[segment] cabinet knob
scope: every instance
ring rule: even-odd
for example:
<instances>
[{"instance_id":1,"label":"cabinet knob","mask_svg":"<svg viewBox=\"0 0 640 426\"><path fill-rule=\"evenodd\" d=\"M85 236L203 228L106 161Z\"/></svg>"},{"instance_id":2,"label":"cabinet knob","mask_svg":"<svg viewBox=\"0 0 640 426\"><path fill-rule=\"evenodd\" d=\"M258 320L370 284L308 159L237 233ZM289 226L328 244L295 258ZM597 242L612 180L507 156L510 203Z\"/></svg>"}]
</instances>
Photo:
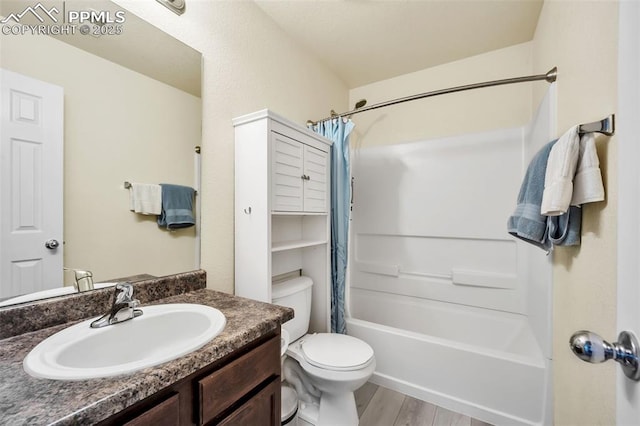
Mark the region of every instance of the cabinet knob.
<instances>
[{"instance_id":1,"label":"cabinet knob","mask_svg":"<svg viewBox=\"0 0 640 426\"><path fill-rule=\"evenodd\" d=\"M252 211L252 208L250 206L246 208L245 207L244 212L245 214L250 215Z\"/></svg>"},{"instance_id":2,"label":"cabinet knob","mask_svg":"<svg viewBox=\"0 0 640 426\"><path fill-rule=\"evenodd\" d=\"M310 177L307 175L303 174L301 177L302 180L310 180Z\"/></svg>"}]
</instances>

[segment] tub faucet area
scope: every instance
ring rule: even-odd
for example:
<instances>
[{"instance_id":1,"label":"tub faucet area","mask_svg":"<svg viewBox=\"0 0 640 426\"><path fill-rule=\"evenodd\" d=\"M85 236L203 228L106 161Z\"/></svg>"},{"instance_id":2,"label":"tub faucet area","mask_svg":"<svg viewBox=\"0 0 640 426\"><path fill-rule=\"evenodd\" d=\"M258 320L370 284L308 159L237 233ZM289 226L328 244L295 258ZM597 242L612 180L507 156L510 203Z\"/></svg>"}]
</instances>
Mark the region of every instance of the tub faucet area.
<instances>
[{"instance_id":1,"label":"tub faucet area","mask_svg":"<svg viewBox=\"0 0 640 426\"><path fill-rule=\"evenodd\" d=\"M143 311L137 308L139 305L139 301L133 298L133 287L131 283L126 282L124 283L118 283L115 287L115 291L113 303L109 311L102 316L91 323L91 328L98 328L126 321L142 315Z\"/></svg>"}]
</instances>

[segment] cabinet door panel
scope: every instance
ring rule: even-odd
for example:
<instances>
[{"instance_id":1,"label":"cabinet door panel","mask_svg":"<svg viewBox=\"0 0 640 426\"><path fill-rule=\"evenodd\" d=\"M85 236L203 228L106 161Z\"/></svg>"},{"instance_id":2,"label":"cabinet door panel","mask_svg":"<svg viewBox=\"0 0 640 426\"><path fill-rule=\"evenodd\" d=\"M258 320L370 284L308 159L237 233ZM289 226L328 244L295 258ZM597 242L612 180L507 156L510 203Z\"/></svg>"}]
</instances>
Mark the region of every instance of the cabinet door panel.
<instances>
[{"instance_id":1,"label":"cabinet door panel","mask_svg":"<svg viewBox=\"0 0 640 426\"><path fill-rule=\"evenodd\" d=\"M272 143L272 210L279 211L302 211L303 207L303 186L304 180L302 179L303 171L303 145L292 139L274 132L271 133Z\"/></svg>"},{"instance_id":2,"label":"cabinet door panel","mask_svg":"<svg viewBox=\"0 0 640 426\"><path fill-rule=\"evenodd\" d=\"M280 414L281 410L280 393L280 380L276 379L268 385L252 398L220 422L219 425L223 426L276 426L280 425Z\"/></svg>"},{"instance_id":3,"label":"cabinet door panel","mask_svg":"<svg viewBox=\"0 0 640 426\"><path fill-rule=\"evenodd\" d=\"M203 378L198 381L200 400L200 424L206 424L267 379L280 376L280 339L278 335L255 349L239 358L217 371Z\"/></svg>"},{"instance_id":4,"label":"cabinet door panel","mask_svg":"<svg viewBox=\"0 0 640 426\"><path fill-rule=\"evenodd\" d=\"M304 187L304 201L303 210L309 212L327 212L327 186L329 177L328 174L328 153L305 145L304 148L304 174L309 177L305 182Z\"/></svg>"},{"instance_id":5,"label":"cabinet door panel","mask_svg":"<svg viewBox=\"0 0 640 426\"><path fill-rule=\"evenodd\" d=\"M123 424L126 426L144 426L148 425L163 426L174 426L179 425L180 413L179 394L175 394L147 411L128 422Z\"/></svg>"}]
</instances>

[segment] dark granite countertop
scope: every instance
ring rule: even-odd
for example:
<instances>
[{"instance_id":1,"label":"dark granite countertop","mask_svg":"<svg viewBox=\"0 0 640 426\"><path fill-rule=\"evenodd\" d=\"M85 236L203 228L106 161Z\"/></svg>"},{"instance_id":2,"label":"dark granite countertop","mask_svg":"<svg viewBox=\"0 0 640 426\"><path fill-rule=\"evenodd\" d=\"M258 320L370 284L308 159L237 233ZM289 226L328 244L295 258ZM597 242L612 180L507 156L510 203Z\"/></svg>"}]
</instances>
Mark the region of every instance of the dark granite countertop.
<instances>
[{"instance_id":1,"label":"dark granite countertop","mask_svg":"<svg viewBox=\"0 0 640 426\"><path fill-rule=\"evenodd\" d=\"M280 324L294 317L291 309L246 299L215 291L202 289L153 301L146 304L177 303L197 303L217 308L226 315L227 323L223 332L202 348L175 360L128 375L79 381L62 381L33 378L23 371L22 362L31 349L44 339L77 321L29 332L0 340L0 425L64 425L93 424L108 417L172 384L264 335L277 329ZM132 342L122 342L123 346L137 344Z\"/></svg>"}]
</instances>

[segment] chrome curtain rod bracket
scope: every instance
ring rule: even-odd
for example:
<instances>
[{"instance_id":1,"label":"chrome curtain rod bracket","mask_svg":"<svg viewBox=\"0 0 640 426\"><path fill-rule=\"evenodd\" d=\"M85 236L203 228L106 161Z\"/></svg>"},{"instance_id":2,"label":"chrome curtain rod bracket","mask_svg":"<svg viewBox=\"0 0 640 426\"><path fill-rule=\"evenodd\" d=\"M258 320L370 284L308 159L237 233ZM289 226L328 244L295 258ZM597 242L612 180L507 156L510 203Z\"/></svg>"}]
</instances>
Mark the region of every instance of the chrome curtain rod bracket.
<instances>
[{"instance_id":1,"label":"chrome curtain rod bracket","mask_svg":"<svg viewBox=\"0 0 640 426\"><path fill-rule=\"evenodd\" d=\"M550 83L555 82L557 78L557 67L554 67L546 73L537 75L497 80L460 86L432 91L400 98L371 105L359 108L339 114L332 115L317 121L308 120L306 125L310 126L333 118L347 116L410 101L446 94L487 87L527 82L540 81L544 80Z\"/></svg>"}]
</instances>

